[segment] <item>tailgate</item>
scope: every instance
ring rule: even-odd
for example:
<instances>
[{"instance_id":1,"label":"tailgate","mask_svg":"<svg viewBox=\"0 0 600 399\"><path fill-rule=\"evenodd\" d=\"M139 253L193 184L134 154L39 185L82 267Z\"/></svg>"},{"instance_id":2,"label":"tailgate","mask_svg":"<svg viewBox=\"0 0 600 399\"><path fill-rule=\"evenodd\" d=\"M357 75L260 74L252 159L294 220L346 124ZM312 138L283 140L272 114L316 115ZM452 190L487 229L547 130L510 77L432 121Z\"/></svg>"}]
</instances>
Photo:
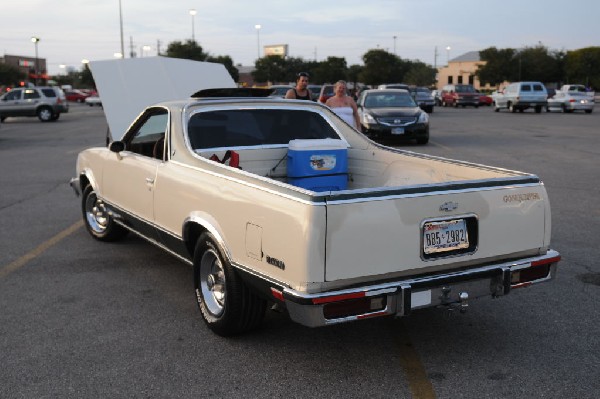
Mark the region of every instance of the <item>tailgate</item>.
<instances>
[{"instance_id":1,"label":"tailgate","mask_svg":"<svg viewBox=\"0 0 600 399\"><path fill-rule=\"evenodd\" d=\"M547 246L549 239L549 210L546 193L542 183L505 187L488 187L450 191L404 193L400 191L377 197L333 198L327 205L326 264L325 280L330 281L405 272L417 273L427 268L451 269L467 262L485 261ZM434 237L429 234L436 231L440 232Z\"/></svg>"}]
</instances>

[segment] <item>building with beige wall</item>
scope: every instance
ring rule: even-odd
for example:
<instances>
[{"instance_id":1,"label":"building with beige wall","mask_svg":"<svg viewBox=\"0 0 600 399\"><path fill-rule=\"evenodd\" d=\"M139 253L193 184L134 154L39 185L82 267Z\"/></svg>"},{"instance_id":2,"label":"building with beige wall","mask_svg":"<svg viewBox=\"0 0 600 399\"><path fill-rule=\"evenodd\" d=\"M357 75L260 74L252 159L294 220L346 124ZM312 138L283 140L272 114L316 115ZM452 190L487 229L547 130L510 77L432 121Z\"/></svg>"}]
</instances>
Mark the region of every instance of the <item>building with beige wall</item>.
<instances>
[{"instance_id":1,"label":"building with beige wall","mask_svg":"<svg viewBox=\"0 0 600 399\"><path fill-rule=\"evenodd\" d=\"M486 61L481 61L479 54L479 51L471 51L450 60L449 61L447 66L438 68L437 84L436 85L437 89L440 90L447 84L469 84L473 85L475 89L492 90L495 88L486 83L483 87L475 74L479 65L485 65Z\"/></svg>"}]
</instances>

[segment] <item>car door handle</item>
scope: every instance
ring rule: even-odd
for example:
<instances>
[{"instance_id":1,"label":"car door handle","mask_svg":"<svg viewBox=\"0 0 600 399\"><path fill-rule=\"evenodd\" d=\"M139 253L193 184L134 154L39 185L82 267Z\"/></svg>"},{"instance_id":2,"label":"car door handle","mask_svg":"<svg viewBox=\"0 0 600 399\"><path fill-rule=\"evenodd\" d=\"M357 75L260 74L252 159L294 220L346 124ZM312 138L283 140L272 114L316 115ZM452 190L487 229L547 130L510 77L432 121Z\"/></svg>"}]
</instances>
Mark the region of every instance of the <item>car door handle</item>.
<instances>
[{"instance_id":1,"label":"car door handle","mask_svg":"<svg viewBox=\"0 0 600 399\"><path fill-rule=\"evenodd\" d=\"M153 185L155 180L153 179L155 178L147 178L145 179L147 184L149 185Z\"/></svg>"}]
</instances>

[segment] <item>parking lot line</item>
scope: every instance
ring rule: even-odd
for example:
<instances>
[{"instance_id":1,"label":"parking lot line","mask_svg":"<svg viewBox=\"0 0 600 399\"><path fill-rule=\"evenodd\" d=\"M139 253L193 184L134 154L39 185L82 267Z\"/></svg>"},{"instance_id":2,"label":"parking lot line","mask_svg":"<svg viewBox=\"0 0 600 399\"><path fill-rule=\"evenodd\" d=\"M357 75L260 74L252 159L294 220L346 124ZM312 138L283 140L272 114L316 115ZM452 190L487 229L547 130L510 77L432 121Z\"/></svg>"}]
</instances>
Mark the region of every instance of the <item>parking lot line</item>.
<instances>
[{"instance_id":1,"label":"parking lot line","mask_svg":"<svg viewBox=\"0 0 600 399\"><path fill-rule=\"evenodd\" d=\"M413 344L408 334L407 329L403 322L398 319L393 322L394 328L393 332L400 349L400 360L401 366L406 376L411 394L412 399L435 399L436 395L431 382L428 377L424 366L421 361L420 357Z\"/></svg>"},{"instance_id":2,"label":"parking lot line","mask_svg":"<svg viewBox=\"0 0 600 399\"><path fill-rule=\"evenodd\" d=\"M37 247L4 267L0 268L0 279L6 276L25 265L30 261L36 258L45 251L58 243L62 240L70 235L83 226L83 221L80 220L66 229L60 232Z\"/></svg>"}]
</instances>

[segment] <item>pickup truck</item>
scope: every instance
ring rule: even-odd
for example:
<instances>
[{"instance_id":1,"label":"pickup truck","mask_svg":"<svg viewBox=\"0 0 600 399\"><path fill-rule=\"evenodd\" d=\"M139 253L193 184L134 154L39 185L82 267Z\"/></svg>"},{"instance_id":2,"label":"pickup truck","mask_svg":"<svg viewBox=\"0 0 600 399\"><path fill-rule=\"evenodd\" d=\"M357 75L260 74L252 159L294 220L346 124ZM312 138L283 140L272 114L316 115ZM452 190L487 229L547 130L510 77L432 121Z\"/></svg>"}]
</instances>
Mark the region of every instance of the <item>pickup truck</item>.
<instances>
[{"instance_id":1,"label":"pickup truck","mask_svg":"<svg viewBox=\"0 0 600 399\"><path fill-rule=\"evenodd\" d=\"M71 185L81 198L82 217L88 232L99 241L115 241L132 231L193 267L194 295L204 322L214 332L225 337L258 328L269 305L285 310L295 322L313 327L383 316L400 317L422 308L438 306L464 309L477 297L501 297L517 289L553 279L561 255L550 247L551 218L548 198L542 180L531 174L421 154L379 145L345 123L327 107L315 102L259 97L270 93L245 89L202 90L190 98L149 105L120 136L105 147L91 148L80 152Z\"/></svg>"}]
</instances>

